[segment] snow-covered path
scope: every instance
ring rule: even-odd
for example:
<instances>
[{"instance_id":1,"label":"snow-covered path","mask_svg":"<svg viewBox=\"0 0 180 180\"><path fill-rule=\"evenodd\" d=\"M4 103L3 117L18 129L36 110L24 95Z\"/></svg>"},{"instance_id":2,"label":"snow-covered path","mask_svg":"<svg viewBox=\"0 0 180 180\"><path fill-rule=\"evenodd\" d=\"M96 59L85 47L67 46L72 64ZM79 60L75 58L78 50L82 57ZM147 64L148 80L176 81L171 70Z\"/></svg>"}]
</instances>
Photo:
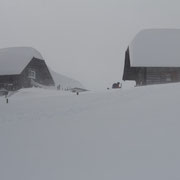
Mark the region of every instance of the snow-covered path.
<instances>
[{"instance_id":1,"label":"snow-covered path","mask_svg":"<svg viewBox=\"0 0 180 180\"><path fill-rule=\"evenodd\" d=\"M180 145L179 141L180 133L180 120L179 116L180 98L180 84L172 84L166 85L137 88L126 90L119 90L95 93L91 92L83 93L78 96L74 94L64 93L57 91L53 91L37 89L29 89L21 91L11 97L9 104L6 104L4 98L0 97L0 180L60 180L114 180L112 179L135 180L159 180L180 179L179 166L180 168Z\"/></svg>"}]
</instances>

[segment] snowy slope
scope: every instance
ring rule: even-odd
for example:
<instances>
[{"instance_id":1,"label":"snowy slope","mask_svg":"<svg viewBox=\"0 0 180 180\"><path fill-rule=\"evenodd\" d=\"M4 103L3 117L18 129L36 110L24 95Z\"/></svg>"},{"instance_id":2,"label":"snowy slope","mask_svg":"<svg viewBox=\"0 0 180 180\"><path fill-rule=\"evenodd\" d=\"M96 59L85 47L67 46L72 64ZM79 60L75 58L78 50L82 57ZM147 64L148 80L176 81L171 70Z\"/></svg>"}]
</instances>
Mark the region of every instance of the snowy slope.
<instances>
[{"instance_id":1,"label":"snowy slope","mask_svg":"<svg viewBox=\"0 0 180 180\"><path fill-rule=\"evenodd\" d=\"M179 168L180 164L180 145L179 141L180 133L180 113L179 109L180 105L180 84L170 84L157 86L134 88L127 90L115 90L99 93L88 92L77 95L67 92L37 89L29 89L21 90L10 98L10 104L5 104L5 98L0 98L0 180L62 180L115 180L119 179L126 180L180 180Z\"/></svg>"},{"instance_id":2,"label":"snowy slope","mask_svg":"<svg viewBox=\"0 0 180 180\"><path fill-rule=\"evenodd\" d=\"M77 87L79 88L83 88L83 85L78 81L65 76L55 72L54 71L50 69L51 74L55 82L56 86L60 84L61 88L62 90L62 88L64 89L68 88L68 89Z\"/></svg>"}]
</instances>

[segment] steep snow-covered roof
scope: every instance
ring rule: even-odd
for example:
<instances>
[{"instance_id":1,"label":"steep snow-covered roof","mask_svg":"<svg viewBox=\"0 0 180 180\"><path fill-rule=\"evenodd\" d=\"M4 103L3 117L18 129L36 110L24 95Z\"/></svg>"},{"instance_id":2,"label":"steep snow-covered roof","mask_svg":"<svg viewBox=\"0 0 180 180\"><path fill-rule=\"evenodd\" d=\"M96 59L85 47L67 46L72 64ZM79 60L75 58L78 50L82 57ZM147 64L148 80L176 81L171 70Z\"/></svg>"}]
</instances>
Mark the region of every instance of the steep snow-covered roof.
<instances>
[{"instance_id":1,"label":"steep snow-covered roof","mask_svg":"<svg viewBox=\"0 0 180 180\"><path fill-rule=\"evenodd\" d=\"M34 57L39 59L43 59L42 55L36 50L34 48L28 47L10 47L12 48L8 48L0 49L0 75L7 75L20 74L27 65L32 59Z\"/></svg>"},{"instance_id":2,"label":"steep snow-covered roof","mask_svg":"<svg viewBox=\"0 0 180 180\"><path fill-rule=\"evenodd\" d=\"M151 29L147 30L144 30L137 34L137 35L132 42L129 47L130 51L130 56L131 66L138 67L180 67L180 29Z\"/></svg>"}]
</instances>

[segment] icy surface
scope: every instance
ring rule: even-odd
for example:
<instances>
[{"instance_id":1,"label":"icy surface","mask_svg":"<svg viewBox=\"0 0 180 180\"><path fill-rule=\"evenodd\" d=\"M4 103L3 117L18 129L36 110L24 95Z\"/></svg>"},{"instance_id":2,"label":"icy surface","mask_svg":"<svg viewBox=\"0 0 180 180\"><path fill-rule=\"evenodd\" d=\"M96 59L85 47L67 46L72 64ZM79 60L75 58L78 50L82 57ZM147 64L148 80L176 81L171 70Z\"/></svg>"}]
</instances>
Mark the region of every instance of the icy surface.
<instances>
[{"instance_id":1,"label":"icy surface","mask_svg":"<svg viewBox=\"0 0 180 180\"><path fill-rule=\"evenodd\" d=\"M130 56L131 66L140 67L180 67L180 29L154 29L150 30L144 30L139 33L135 38L130 45Z\"/></svg>"},{"instance_id":2,"label":"icy surface","mask_svg":"<svg viewBox=\"0 0 180 180\"><path fill-rule=\"evenodd\" d=\"M179 96L180 88L180 84L165 85L137 88L115 90L98 93L89 92L80 94L79 96L67 92L37 89L33 89L21 90L9 98L9 104L6 104L4 98L0 97L0 179L5 180L95 180L171 180L180 180L180 175L179 171L180 163L180 144L179 140L180 134L180 113L179 109L180 105L180 100Z\"/></svg>"},{"instance_id":3,"label":"icy surface","mask_svg":"<svg viewBox=\"0 0 180 180\"><path fill-rule=\"evenodd\" d=\"M43 59L43 58L39 52L33 48L29 47L11 47L13 48L8 48L0 49L0 75L5 75L20 74L27 65L32 59L34 57L39 59Z\"/></svg>"}]
</instances>

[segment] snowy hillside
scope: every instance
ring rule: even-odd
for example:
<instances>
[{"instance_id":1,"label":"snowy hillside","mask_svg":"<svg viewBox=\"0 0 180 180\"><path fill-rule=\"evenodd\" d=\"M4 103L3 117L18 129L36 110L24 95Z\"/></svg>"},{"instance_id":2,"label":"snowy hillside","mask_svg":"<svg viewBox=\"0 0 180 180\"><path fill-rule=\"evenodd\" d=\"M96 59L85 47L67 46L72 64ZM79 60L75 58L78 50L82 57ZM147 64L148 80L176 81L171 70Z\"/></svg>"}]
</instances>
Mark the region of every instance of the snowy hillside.
<instances>
[{"instance_id":1,"label":"snowy hillside","mask_svg":"<svg viewBox=\"0 0 180 180\"><path fill-rule=\"evenodd\" d=\"M78 87L79 88L83 88L82 84L78 81L65 76L55 72L52 70L50 70L52 76L55 82L55 84L56 86L60 84L61 88L66 89Z\"/></svg>"},{"instance_id":2,"label":"snowy hillside","mask_svg":"<svg viewBox=\"0 0 180 180\"><path fill-rule=\"evenodd\" d=\"M180 164L180 145L179 141L180 133L180 113L179 109L180 105L180 84L171 84L165 85L126 89L115 90L98 93L92 92L83 93L78 96L72 93L52 90L34 89L24 89L9 98L9 104L6 104L4 98L0 97L0 179L5 180L109 180L180 180L179 168Z\"/></svg>"}]
</instances>

